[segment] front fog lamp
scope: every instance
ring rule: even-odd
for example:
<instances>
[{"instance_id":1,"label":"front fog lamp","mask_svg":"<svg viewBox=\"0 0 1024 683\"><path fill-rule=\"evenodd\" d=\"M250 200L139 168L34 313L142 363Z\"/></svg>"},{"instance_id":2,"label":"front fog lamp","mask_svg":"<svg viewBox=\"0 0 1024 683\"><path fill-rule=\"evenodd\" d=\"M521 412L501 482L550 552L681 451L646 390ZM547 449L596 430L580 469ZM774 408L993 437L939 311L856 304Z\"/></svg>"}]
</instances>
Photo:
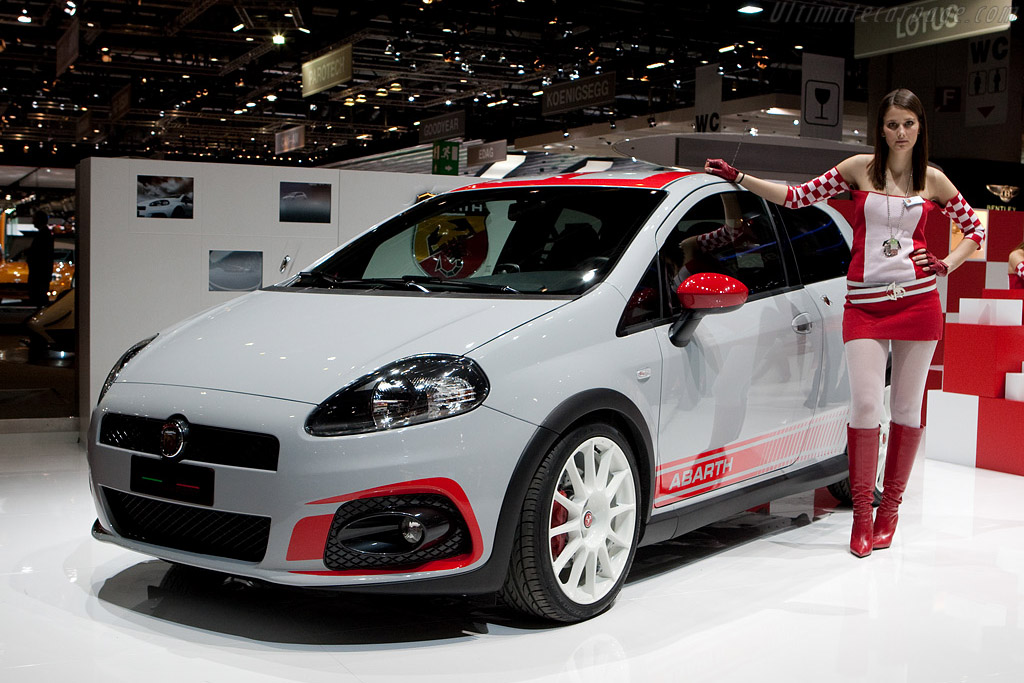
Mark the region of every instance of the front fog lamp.
<instances>
[{"instance_id":1,"label":"front fog lamp","mask_svg":"<svg viewBox=\"0 0 1024 683\"><path fill-rule=\"evenodd\" d=\"M462 357L447 355L414 356L390 364L342 389L317 407L307 419L306 430L314 436L335 436L385 430L432 421L465 413L481 404L488 393L487 379L475 361Z\"/></svg>"},{"instance_id":2,"label":"front fog lamp","mask_svg":"<svg viewBox=\"0 0 1024 683\"><path fill-rule=\"evenodd\" d=\"M100 390L97 404L101 401L120 373L130 360L136 356L141 350L155 339L157 335L154 335L146 339L140 341L130 347L118 360L114 365L108 374L106 379Z\"/></svg>"}]
</instances>

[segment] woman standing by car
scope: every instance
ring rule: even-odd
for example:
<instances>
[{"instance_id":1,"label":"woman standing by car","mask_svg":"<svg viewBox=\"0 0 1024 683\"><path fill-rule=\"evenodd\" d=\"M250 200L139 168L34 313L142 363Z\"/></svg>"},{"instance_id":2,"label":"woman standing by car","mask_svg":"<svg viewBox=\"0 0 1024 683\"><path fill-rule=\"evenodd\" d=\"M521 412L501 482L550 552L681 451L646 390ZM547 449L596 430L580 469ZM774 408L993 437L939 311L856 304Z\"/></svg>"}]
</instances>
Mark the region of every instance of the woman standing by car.
<instances>
[{"instance_id":1,"label":"woman standing by car","mask_svg":"<svg viewBox=\"0 0 1024 683\"><path fill-rule=\"evenodd\" d=\"M898 88L884 97L878 109L874 153L851 156L822 175L800 186L786 186L747 175L720 159L707 159L705 171L736 183L770 201L796 209L850 190L856 207L852 223L854 237L843 326L852 401L848 437L849 470L853 503L853 526L849 550L859 558L890 545L897 521L897 513L923 432L920 420L925 381L935 347L942 334L943 316L935 280L960 266L981 244L985 233L976 215L948 178L939 170L928 166L927 126L922 103L913 92ZM929 213L938 210L952 217L966 237L942 260L933 255L925 244L925 227ZM886 370L891 343L891 416L882 501L872 522L872 508Z\"/></svg>"}]
</instances>

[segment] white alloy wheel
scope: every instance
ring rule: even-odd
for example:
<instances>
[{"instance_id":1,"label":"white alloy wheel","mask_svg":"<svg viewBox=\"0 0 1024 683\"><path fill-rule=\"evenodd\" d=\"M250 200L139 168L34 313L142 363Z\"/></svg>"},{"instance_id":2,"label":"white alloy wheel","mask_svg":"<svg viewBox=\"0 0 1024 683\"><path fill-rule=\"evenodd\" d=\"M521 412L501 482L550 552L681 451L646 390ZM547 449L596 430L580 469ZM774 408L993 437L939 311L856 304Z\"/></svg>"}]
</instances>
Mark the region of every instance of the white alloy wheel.
<instances>
[{"instance_id":1,"label":"white alloy wheel","mask_svg":"<svg viewBox=\"0 0 1024 683\"><path fill-rule=\"evenodd\" d=\"M622 587L632 562L639 536L638 502L640 498L638 469L629 442L617 428L602 423L592 423L572 430L547 453L532 478L524 500L510 558L509 570L500 596L509 606L532 615L564 622L576 622L596 616L609 607Z\"/></svg>"},{"instance_id":2,"label":"white alloy wheel","mask_svg":"<svg viewBox=\"0 0 1024 683\"><path fill-rule=\"evenodd\" d=\"M630 561L635 541L636 516L635 477L631 464L618 444L606 437L593 437L580 444L563 466L551 500L551 520L548 532L551 568L559 587L567 598L577 604L591 604L606 597L619 583Z\"/></svg>"}]
</instances>

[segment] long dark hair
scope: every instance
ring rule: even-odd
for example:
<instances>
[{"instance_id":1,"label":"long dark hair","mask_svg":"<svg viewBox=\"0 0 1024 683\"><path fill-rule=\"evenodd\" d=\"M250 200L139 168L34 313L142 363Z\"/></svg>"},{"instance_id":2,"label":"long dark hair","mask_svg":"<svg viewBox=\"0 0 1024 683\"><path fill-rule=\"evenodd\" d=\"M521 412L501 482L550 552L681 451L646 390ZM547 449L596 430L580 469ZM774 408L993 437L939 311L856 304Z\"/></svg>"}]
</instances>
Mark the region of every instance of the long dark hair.
<instances>
[{"instance_id":1,"label":"long dark hair","mask_svg":"<svg viewBox=\"0 0 1024 683\"><path fill-rule=\"evenodd\" d=\"M868 169L871 181L875 189L884 191L886 165L889 153L889 148L884 133L884 119L889 108L894 106L911 111L917 117L919 124L918 136L912 154L913 191L920 192L925 186L929 152L927 126L924 109L919 99L912 91L901 88L888 93L882 100L878 108L873 159Z\"/></svg>"}]
</instances>

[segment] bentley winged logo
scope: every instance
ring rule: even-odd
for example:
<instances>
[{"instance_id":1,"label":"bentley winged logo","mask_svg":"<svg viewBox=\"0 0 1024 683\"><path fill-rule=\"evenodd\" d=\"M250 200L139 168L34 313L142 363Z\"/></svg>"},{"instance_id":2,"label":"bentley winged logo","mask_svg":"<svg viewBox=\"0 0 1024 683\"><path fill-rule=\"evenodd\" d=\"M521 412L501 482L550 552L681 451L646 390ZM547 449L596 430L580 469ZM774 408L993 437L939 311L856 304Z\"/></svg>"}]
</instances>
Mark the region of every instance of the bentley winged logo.
<instances>
[{"instance_id":1,"label":"bentley winged logo","mask_svg":"<svg viewBox=\"0 0 1024 683\"><path fill-rule=\"evenodd\" d=\"M986 189L1005 203L1009 203L1019 193L1019 187L1011 185L991 184L987 184Z\"/></svg>"}]
</instances>

